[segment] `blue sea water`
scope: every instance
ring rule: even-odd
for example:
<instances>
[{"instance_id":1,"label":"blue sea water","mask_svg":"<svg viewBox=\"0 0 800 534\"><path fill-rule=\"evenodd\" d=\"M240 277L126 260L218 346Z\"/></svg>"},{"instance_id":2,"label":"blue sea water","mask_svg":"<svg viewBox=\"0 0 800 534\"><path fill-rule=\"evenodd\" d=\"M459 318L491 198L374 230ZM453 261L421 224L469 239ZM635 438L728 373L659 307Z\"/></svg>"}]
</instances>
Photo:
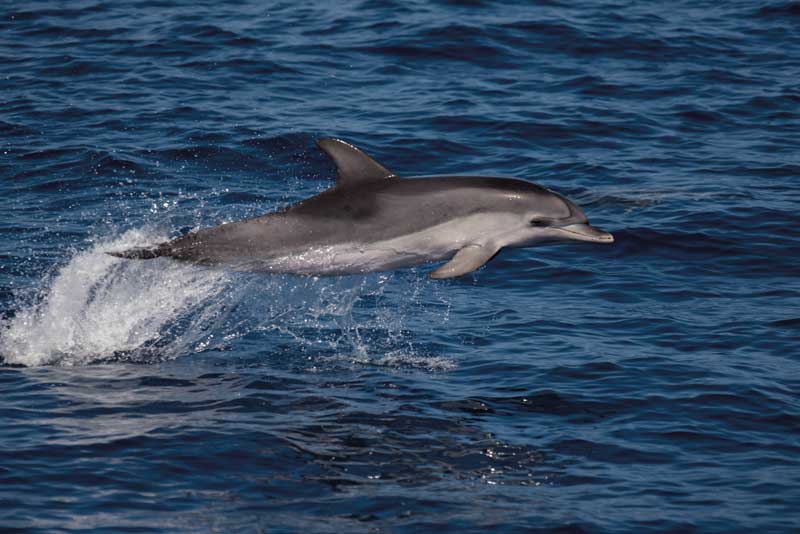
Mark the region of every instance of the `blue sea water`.
<instances>
[{"instance_id":1,"label":"blue sea water","mask_svg":"<svg viewBox=\"0 0 800 534\"><path fill-rule=\"evenodd\" d=\"M787 1L569 2L432 1L248 2L124 0L114 2L13 0L0 5L0 530L12 532L715 532L799 532L800 521L800 3ZM476 274L446 282L427 279L430 265L388 273L332 278L252 275L168 262L121 261L103 253L274 210L331 186L335 170L313 141L326 135L348 139L400 175L471 173L525 178L559 191L583 207L594 224L615 234L614 246L553 246L505 251Z\"/></svg>"}]
</instances>

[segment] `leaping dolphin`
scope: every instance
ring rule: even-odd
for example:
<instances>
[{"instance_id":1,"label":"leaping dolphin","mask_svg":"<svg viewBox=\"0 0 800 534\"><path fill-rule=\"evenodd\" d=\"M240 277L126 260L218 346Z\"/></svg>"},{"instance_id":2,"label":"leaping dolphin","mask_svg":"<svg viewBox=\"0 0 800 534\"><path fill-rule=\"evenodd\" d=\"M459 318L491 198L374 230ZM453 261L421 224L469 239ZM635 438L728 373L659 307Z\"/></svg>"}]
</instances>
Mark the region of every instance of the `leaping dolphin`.
<instances>
[{"instance_id":1,"label":"leaping dolphin","mask_svg":"<svg viewBox=\"0 0 800 534\"><path fill-rule=\"evenodd\" d=\"M384 271L448 259L446 263L430 273L431 278L448 278L460 276L478 269L505 247L525 247L547 242L576 242L613 243L613 235L589 225L582 210L563 196L538 185L516 179L470 176L437 176L400 178L352 145L339 139L325 138L316 142L337 166L337 180L334 187L282 210L254 218L196 231L150 248L139 248L110 254L121 258L142 259L166 257L208 265L227 265L236 270L313 275L336 275Z\"/></svg>"}]
</instances>

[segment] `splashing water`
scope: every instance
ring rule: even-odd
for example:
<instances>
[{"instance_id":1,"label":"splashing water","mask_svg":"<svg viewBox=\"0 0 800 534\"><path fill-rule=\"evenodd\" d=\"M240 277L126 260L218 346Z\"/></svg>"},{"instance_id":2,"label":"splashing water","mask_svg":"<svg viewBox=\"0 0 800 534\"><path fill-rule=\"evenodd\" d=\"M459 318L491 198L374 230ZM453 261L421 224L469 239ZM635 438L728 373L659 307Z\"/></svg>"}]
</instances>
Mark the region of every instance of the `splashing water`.
<instances>
[{"instance_id":1,"label":"splashing water","mask_svg":"<svg viewBox=\"0 0 800 534\"><path fill-rule=\"evenodd\" d=\"M195 266L164 259L133 261L111 257L105 252L153 244L164 238L142 230L132 230L113 240L99 243L89 250L77 253L65 266L46 279L42 289L32 297L19 299L16 315L0 323L0 356L6 363L33 366L53 364L69 366L112 360L147 363L226 346L235 340L251 333L288 339L299 353L320 354L357 364L422 367L445 370L453 366L449 360L419 355L405 334L404 323L420 289L419 281L411 289L412 299L404 299L402 306L382 304L387 282L395 276L388 274L360 277L325 278L253 275Z\"/></svg>"},{"instance_id":2,"label":"splashing water","mask_svg":"<svg viewBox=\"0 0 800 534\"><path fill-rule=\"evenodd\" d=\"M39 293L27 307L22 306L15 316L4 324L0 333L0 349L7 363L30 365L53 364L74 365L111 357L116 353L141 350L187 313L220 294L228 282L225 272L186 267L170 262L129 262L110 257L105 252L153 243L154 237L136 229L111 242L98 244L90 250L78 253L45 284L45 289ZM167 357L176 353L186 343L174 343Z\"/></svg>"}]
</instances>

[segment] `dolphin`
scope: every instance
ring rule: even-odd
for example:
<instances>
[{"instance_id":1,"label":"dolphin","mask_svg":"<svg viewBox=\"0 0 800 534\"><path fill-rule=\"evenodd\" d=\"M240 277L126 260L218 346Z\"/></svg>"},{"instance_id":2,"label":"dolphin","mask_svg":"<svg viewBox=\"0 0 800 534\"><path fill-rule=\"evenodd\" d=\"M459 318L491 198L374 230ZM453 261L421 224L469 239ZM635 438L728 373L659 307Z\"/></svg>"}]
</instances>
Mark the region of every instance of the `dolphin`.
<instances>
[{"instance_id":1,"label":"dolphin","mask_svg":"<svg viewBox=\"0 0 800 534\"><path fill-rule=\"evenodd\" d=\"M505 247L526 247L548 242L613 243L612 234L590 226L582 210L562 195L538 185L518 179L474 176L430 176L401 178L388 170L354 146L340 139L325 138L317 141L318 147L331 158L337 167L337 180L335 186L317 195L275 212L258 217L195 231L149 248L137 248L109 254L122 258L145 259L164 257L206 265L225 265L235 270L310 275L338 275L384 271L449 259L428 275L437 279L457 277L478 269Z\"/></svg>"}]
</instances>

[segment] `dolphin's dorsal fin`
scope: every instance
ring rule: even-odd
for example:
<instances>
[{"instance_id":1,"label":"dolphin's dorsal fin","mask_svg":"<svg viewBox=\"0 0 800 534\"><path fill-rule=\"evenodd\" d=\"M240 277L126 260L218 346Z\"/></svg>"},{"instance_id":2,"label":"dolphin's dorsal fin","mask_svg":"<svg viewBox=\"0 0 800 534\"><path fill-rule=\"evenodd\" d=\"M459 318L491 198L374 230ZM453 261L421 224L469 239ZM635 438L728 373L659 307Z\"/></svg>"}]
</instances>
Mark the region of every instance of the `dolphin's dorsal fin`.
<instances>
[{"instance_id":1,"label":"dolphin's dorsal fin","mask_svg":"<svg viewBox=\"0 0 800 534\"><path fill-rule=\"evenodd\" d=\"M342 140L333 138L324 138L317 140L317 145L333 160L337 167L337 186L351 186L394 177L392 173L354 146Z\"/></svg>"}]
</instances>

